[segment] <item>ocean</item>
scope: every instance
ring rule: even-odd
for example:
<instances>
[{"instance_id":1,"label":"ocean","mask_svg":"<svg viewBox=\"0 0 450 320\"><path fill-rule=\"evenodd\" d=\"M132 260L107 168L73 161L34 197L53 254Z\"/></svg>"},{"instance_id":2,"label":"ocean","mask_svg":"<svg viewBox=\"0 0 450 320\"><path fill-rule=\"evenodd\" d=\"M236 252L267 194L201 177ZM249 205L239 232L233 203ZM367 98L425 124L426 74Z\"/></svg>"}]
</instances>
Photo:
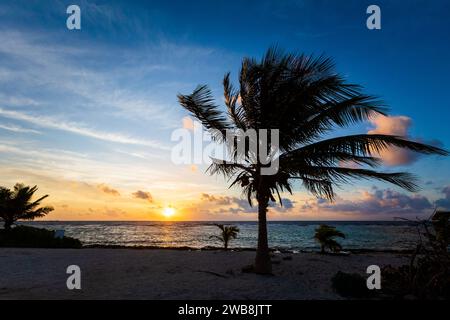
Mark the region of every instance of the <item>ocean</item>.
<instances>
[{"instance_id":1,"label":"ocean","mask_svg":"<svg viewBox=\"0 0 450 320\"><path fill-rule=\"evenodd\" d=\"M148 222L142 221L122 222L51 221L35 221L31 222L22 222L21 224L54 230L61 229L65 230L65 235L79 239L85 245L92 245L107 246L111 245L131 247L136 246L182 247L203 248L209 246L221 246L220 241L209 239L211 235L219 234L219 229L211 222ZM346 235L346 239L338 239L344 249L393 250L405 250L414 248L418 238L417 230L413 224L405 221L374 222L350 221L328 222L308 221L269 221L268 225L269 247L286 250L302 250L307 251L318 250L320 246L313 240L314 230L322 223L334 226ZM255 248L257 241L257 222L223 222L221 223L236 225L240 230L237 239L231 241L230 248Z\"/></svg>"}]
</instances>

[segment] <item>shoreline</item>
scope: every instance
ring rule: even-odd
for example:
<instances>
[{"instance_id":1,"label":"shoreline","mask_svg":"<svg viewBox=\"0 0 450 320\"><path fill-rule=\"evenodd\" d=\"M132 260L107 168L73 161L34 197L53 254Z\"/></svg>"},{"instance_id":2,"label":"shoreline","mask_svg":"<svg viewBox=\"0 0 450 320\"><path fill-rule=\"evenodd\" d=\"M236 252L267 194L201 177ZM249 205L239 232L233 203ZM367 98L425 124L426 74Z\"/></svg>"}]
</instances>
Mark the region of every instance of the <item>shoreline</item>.
<instances>
[{"instance_id":1,"label":"shoreline","mask_svg":"<svg viewBox=\"0 0 450 320\"><path fill-rule=\"evenodd\" d=\"M248 247L239 247L235 248L231 247L226 250L221 247L210 246L200 247L196 247L182 246L178 247L174 246L173 247L167 246L134 246L112 245L84 245L81 249L85 248L108 249L123 249L146 250L169 250L192 251L227 251L236 252L245 251L256 252L256 248ZM354 254L377 253L407 254L411 254L416 250L412 249L367 249L363 248L359 249L344 249L339 253L325 253L331 255L345 255L346 252ZM270 252L275 253L287 253L291 254L306 253L321 253L317 250L286 249L284 248L269 248Z\"/></svg>"},{"instance_id":2,"label":"shoreline","mask_svg":"<svg viewBox=\"0 0 450 320\"><path fill-rule=\"evenodd\" d=\"M213 251L236 252L256 252L256 248L248 247L243 247L229 248L226 250L222 247L210 246L200 247L178 246L142 246L138 245L134 246L92 244L94 245L84 245L80 248L74 250L89 249L119 249L142 250L162 250L185 251ZM334 253L328 252L323 255L346 255L347 253L354 254L386 253L389 254L410 254L414 253L415 249L367 249L363 248L359 249L344 249L340 252ZM311 253L316 253L321 254L319 250L306 250L296 249L274 248L269 248L269 252L277 254L288 254ZM70 248L22 247L4 247L0 246L0 249L72 249Z\"/></svg>"}]
</instances>

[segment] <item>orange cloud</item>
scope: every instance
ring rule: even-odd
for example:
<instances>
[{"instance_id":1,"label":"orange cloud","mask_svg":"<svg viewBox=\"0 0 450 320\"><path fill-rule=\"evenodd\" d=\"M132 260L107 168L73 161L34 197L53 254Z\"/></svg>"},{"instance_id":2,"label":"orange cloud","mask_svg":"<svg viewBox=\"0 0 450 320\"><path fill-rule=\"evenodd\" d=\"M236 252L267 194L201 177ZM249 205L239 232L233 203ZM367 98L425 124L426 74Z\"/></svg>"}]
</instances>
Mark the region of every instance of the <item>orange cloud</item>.
<instances>
[{"instance_id":1,"label":"orange cloud","mask_svg":"<svg viewBox=\"0 0 450 320\"><path fill-rule=\"evenodd\" d=\"M386 116L380 115L371 120L371 123L376 127L373 129L368 131L368 134L385 134L406 137L408 136L408 131L412 123L411 118L404 116ZM391 166L406 165L414 162L417 158L417 154L405 149L401 149L396 147L392 147L379 153L379 156L387 166Z\"/></svg>"},{"instance_id":2,"label":"orange cloud","mask_svg":"<svg viewBox=\"0 0 450 320\"><path fill-rule=\"evenodd\" d=\"M184 129L192 130L193 132L194 128L194 121L189 117L184 117L182 120L182 124Z\"/></svg>"},{"instance_id":3,"label":"orange cloud","mask_svg":"<svg viewBox=\"0 0 450 320\"><path fill-rule=\"evenodd\" d=\"M115 196L120 196L120 194L117 190L110 187L104 184L100 184L96 186L98 187L97 188L103 192L110 195Z\"/></svg>"},{"instance_id":4,"label":"orange cloud","mask_svg":"<svg viewBox=\"0 0 450 320\"><path fill-rule=\"evenodd\" d=\"M412 123L411 118L404 116L386 116L380 115L370 120L376 127L368 132L370 134L388 134L400 136L408 136L408 130Z\"/></svg>"},{"instance_id":5,"label":"orange cloud","mask_svg":"<svg viewBox=\"0 0 450 320\"><path fill-rule=\"evenodd\" d=\"M148 202L153 202L153 200L152 195L148 192L146 192L139 190L132 194L135 198L150 201Z\"/></svg>"},{"instance_id":6,"label":"orange cloud","mask_svg":"<svg viewBox=\"0 0 450 320\"><path fill-rule=\"evenodd\" d=\"M252 204L255 206L251 207L247 199L238 197L230 196L224 196L218 195L218 196L206 193L202 193L200 200L206 204L208 208L209 212L221 213L225 212L233 214L245 213L243 214L255 213L257 212L256 201ZM291 200L287 198L282 198L283 206L281 206L277 203L270 202L269 205L270 211L273 212L280 213L288 211L294 208L295 201Z\"/></svg>"}]
</instances>

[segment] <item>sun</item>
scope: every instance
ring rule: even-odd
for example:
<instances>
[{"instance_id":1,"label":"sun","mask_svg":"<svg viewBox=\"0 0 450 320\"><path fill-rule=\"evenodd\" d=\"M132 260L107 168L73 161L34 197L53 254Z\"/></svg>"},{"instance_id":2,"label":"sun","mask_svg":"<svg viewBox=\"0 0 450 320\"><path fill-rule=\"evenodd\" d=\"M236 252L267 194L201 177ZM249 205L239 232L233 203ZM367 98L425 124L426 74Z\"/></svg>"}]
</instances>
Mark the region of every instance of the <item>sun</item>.
<instances>
[{"instance_id":1,"label":"sun","mask_svg":"<svg viewBox=\"0 0 450 320\"><path fill-rule=\"evenodd\" d=\"M174 215L175 213L175 209L172 207L167 207L163 209L163 215L167 218L168 218Z\"/></svg>"}]
</instances>

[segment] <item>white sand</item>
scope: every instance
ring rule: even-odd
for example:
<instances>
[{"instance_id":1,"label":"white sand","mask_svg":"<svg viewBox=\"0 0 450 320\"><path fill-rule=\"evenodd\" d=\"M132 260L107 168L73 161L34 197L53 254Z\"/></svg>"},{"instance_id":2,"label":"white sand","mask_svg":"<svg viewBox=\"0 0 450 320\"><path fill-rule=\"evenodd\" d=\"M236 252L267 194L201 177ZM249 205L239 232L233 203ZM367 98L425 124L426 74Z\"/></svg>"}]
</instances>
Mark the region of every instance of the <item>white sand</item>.
<instances>
[{"instance_id":1,"label":"white sand","mask_svg":"<svg viewBox=\"0 0 450 320\"><path fill-rule=\"evenodd\" d=\"M242 267L252 263L255 252L201 251L110 249L22 249L4 248L0 250L0 299L341 299L331 288L331 278L338 271L364 273L368 265L375 264L382 266L387 264L398 265L408 262L404 255L388 253L354 254L347 256L325 256L313 253L285 254L276 254L274 259L282 262L273 266L275 276L264 276L240 272ZM80 266L82 273L82 290L69 291L66 286L66 267L73 264ZM281 260L286 256L292 256L293 260Z\"/></svg>"}]
</instances>

